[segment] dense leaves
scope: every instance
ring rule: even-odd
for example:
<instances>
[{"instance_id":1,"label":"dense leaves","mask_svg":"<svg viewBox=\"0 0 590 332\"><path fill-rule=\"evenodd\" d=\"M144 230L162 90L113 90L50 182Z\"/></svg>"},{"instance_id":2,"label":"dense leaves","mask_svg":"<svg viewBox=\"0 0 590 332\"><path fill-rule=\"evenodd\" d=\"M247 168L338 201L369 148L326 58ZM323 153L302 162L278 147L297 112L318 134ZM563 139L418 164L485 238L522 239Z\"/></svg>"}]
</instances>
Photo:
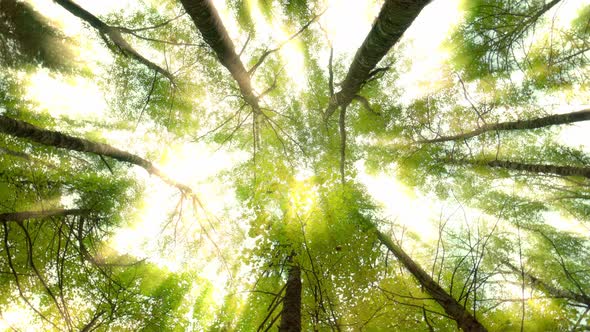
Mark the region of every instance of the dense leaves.
<instances>
[{"instance_id":1,"label":"dense leaves","mask_svg":"<svg viewBox=\"0 0 590 332\"><path fill-rule=\"evenodd\" d=\"M570 0L468 1L371 1L340 23L336 16L345 14L339 1L129 1L101 14L93 1L1 1L0 11L0 328L49 330L248 331L455 331L579 331L589 329L590 285L588 223L590 219L590 158L586 139L572 143L572 128L587 128L589 3ZM430 45L437 73L412 74L422 66L421 42L437 29L450 31L440 45ZM357 43L341 44L340 30L353 37L353 29L367 33ZM435 18L459 12L447 28ZM72 92L65 96L49 82L60 82ZM91 103L81 97L96 94Z\"/></svg>"}]
</instances>

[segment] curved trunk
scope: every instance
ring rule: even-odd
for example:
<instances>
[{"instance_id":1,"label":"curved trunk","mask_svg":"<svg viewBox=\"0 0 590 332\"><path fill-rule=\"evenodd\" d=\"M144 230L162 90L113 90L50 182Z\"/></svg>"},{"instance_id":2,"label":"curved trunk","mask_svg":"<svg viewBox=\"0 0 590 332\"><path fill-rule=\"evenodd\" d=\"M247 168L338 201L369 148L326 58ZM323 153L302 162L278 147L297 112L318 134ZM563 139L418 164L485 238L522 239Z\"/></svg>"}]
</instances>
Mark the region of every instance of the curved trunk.
<instances>
[{"instance_id":1,"label":"curved trunk","mask_svg":"<svg viewBox=\"0 0 590 332\"><path fill-rule=\"evenodd\" d=\"M172 81L175 79L171 73L144 57L131 46L121 35L121 30L115 27L112 27L81 7L77 4L70 0L53 0L72 14L83 20L99 31L102 34L106 36L125 54L135 59L149 68L156 71Z\"/></svg>"},{"instance_id":2,"label":"curved trunk","mask_svg":"<svg viewBox=\"0 0 590 332\"><path fill-rule=\"evenodd\" d=\"M464 307L448 293L435 281L415 262L398 246L386 235L378 230L374 224L370 226L375 229L378 238L417 280L426 291L444 310L449 316L455 320L460 328L464 331L487 331L485 327Z\"/></svg>"},{"instance_id":3,"label":"curved trunk","mask_svg":"<svg viewBox=\"0 0 590 332\"><path fill-rule=\"evenodd\" d=\"M461 134L447 136L443 136L438 138L418 141L418 143L432 143L466 139L474 137L490 131L506 131L532 129L541 128L556 125L567 124L590 120L590 109L562 114L552 115L535 119L507 122L492 124L487 124L475 130Z\"/></svg>"},{"instance_id":4,"label":"curved trunk","mask_svg":"<svg viewBox=\"0 0 590 332\"><path fill-rule=\"evenodd\" d=\"M301 274L300 268L296 265L292 265L289 270L286 286L285 295L283 299L283 308L281 314L281 321L279 329L280 332L297 332L301 331L301 293L302 291Z\"/></svg>"},{"instance_id":5,"label":"curved trunk","mask_svg":"<svg viewBox=\"0 0 590 332\"><path fill-rule=\"evenodd\" d=\"M380 12L374 23L372 28L361 46L356 53L345 79L342 83L342 89L332 96L329 102L328 108L324 115L326 119L330 117L340 105L348 105L359 92L362 86L371 75L371 73L379 62L395 44L399 41L403 34L410 26L422 10L430 1L428 0L386 0L382 7Z\"/></svg>"},{"instance_id":6,"label":"curved trunk","mask_svg":"<svg viewBox=\"0 0 590 332\"><path fill-rule=\"evenodd\" d=\"M192 190L187 186L173 180L167 176L150 162L143 158L125 151L118 149L107 144L94 142L83 138L78 138L56 131L49 130L37 127L27 122L10 118L4 115L0 115L0 132L12 136L26 139L43 145L82 152L86 152L108 157L142 167L151 174L158 176L165 182L187 193L192 193Z\"/></svg>"}]
</instances>

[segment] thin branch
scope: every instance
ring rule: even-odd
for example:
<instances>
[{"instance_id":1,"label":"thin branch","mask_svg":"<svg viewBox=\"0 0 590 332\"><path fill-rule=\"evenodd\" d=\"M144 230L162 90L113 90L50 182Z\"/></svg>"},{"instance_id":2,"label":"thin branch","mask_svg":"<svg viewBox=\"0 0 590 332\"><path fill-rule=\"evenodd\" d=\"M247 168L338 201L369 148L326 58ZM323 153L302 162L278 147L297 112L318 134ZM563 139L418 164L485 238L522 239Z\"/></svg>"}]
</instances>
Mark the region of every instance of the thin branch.
<instances>
[{"instance_id":1,"label":"thin branch","mask_svg":"<svg viewBox=\"0 0 590 332\"><path fill-rule=\"evenodd\" d=\"M273 53L278 51L284 46L303 33L306 29L326 12L327 8L323 10L323 11L316 15L294 34L287 39L280 43L274 49L267 50L263 53L255 64L248 70L248 73L251 77L259 67L264 62L267 57Z\"/></svg>"},{"instance_id":2,"label":"thin branch","mask_svg":"<svg viewBox=\"0 0 590 332\"><path fill-rule=\"evenodd\" d=\"M418 144L444 142L449 141L466 139L474 137L490 131L508 131L534 129L547 127L557 125L568 124L590 120L590 109L585 109L580 111L568 113L551 115L539 118L507 122L503 122L492 124L484 124L479 128L469 132L454 135L437 137L439 138L421 140L417 141Z\"/></svg>"},{"instance_id":3,"label":"thin branch","mask_svg":"<svg viewBox=\"0 0 590 332\"><path fill-rule=\"evenodd\" d=\"M153 77L150 89L146 97L146 100L138 118L134 131L136 131L138 127L142 117L149 104L150 101L156 84L157 78L157 71L154 71L154 77Z\"/></svg>"}]
</instances>

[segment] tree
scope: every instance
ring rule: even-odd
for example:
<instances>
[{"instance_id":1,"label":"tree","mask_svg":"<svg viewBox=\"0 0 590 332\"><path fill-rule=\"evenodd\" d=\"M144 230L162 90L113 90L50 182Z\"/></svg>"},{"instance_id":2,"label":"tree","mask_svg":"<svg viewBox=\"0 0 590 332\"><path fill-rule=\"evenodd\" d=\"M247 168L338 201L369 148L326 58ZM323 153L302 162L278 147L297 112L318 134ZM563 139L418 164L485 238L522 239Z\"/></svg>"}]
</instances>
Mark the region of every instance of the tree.
<instances>
[{"instance_id":1,"label":"tree","mask_svg":"<svg viewBox=\"0 0 590 332\"><path fill-rule=\"evenodd\" d=\"M567 144L562 131L590 120L587 105L575 105L587 97L589 4L572 5L567 1L468 1L458 10L463 14L443 43L449 54L437 67L441 78L413 94L405 76L421 65L415 44L421 42L420 28L439 29L429 25L452 1L385 0L376 2L362 42L357 45L339 45L331 29L337 4L329 1L232 1L191 0L151 2L131 1L126 10L100 14L90 1L54 0L52 11L44 12L37 1L6 0L0 3L0 220L1 247L0 262L0 326L17 330L27 325L17 315L34 317L28 324L44 330L237 330L241 331L456 330L581 330L588 327L590 279L586 266L590 244L586 230L590 215L590 158L587 147ZM35 80L43 74L57 82L94 82L106 99L104 114L62 115L33 96ZM396 179L421 200L428 217L393 217L386 212L403 204L381 205L365 180L375 174ZM211 159L193 156L223 150L226 168L205 179ZM78 35L67 32L64 16L84 27ZM188 151L190 164L183 166L178 151ZM39 90L59 94L46 82ZM88 57L89 49L104 56ZM133 239L144 233L145 242ZM62 18L50 17L54 9ZM73 103L75 93L64 98Z\"/></svg>"}]
</instances>

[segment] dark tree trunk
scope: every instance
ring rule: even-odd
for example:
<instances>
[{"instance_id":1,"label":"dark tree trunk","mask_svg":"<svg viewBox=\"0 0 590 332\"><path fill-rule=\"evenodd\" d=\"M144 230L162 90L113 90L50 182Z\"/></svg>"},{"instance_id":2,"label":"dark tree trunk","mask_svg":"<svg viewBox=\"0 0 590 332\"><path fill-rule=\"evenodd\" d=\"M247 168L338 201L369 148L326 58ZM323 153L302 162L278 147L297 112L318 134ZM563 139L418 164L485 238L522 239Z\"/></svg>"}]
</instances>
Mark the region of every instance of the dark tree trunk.
<instances>
[{"instance_id":1,"label":"dark tree trunk","mask_svg":"<svg viewBox=\"0 0 590 332\"><path fill-rule=\"evenodd\" d=\"M520 276L524 276L524 277L531 285L533 287L545 293L551 297L556 298L560 298L567 299L583 304L590 307L590 297L584 294L579 294L566 290L560 289L540 279L525 271L522 271L508 261L502 262L507 266L513 271Z\"/></svg>"},{"instance_id":2,"label":"dark tree trunk","mask_svg":"<svg viewBox=\"0 0 590 332\"><path fill-rule=\"evenodd\" d=\"M588 178L590 179L590 167L564 166L541 164L529 164L517 162L497 160L463 160L447 159L444 161L454 164L458 164L480 166L486 166L494 168L499 168L524 172L542 174L553 174L563 176L578 176Z\"/></svg>"},{"instance_id":3,"label":"dark tree trunk","mask_svg":"<svg viewBox=\"0 0 590 332\"><path fill-rule=\"evenodd\" d=\"M398 41L430 0L386 0L371 30L358 50L349 69L346 77L342 84L341 90L332 96L325 114L326 119L330 117L340 105L348 105L359 92L362 86L370 76L371 73L379 62Z\"/></svg>"},{"instance_id":4,"label":"dark tree trunk","mask_svg":"<svg viewBox=\"0 0 590 332\"><path fill-rule=\"evenodd\" d=\"M227 68L232 76L238 84L242 95L248 104L253 107L255 111L259 111L258 101L253 91L250 77L248 73L236 52L235 47L214 6L210 0L180 0L183 6L193 21L205 41L212 49L223 66Z\"/></svg>"},{"instance_id":5,"label":"dark tree trunk","mask_svg":"<svg viewBox=\"0 0 590 332\"><path fill-rule=\"evenodd\" d=\"M283 308L281 314L281 321L279 331L284 332L301 332L301 296L302 291L301 272L299 266L294 264L289 269L289 271L286 286L285 295L283 299Z\"/></svg>"},{"instance_id":6,"label":"dark tree trunk","mask_svg":"<svg viewBox=\"0 0 590 332\"><path fill-rule=\"evenodd\" d=\"M93 142L87 139L74 137L60 132L40 128L24 121L13 119L0 114L0 132L12 136L26 139L43 145L75 151L91 153L112 158L124 162L140 166L150 173L159 177L168 184L172 185L185 192L192 193L192 190L188 187L171 179L163 173L150 162L138 156L103 143Z\"/></svg>"},{"instance_id":7,"label":"dark tree trunk","mask_svg":"<svg viewBox=\"0 0 590 332\"><path fill-rule=\"evenodd\" d=\"M162 68L141 55L121 36L121 29L110 26L89 12L84 9L74 2L70 0L53 0L72 14L83 20L99 31L102 35L106 36L125 54L135 59L149 68L156 71L172 81L174 80L173 75L168 71Z\"/></svg>"},{"instance_id":8,"label":"dark tree trunk","mask_svg":"<svg viewBox=\"0 0 590 332\"><path fill-rule=\"evenodd\" d=\"M416 279L419 283L426 291L444 310L451 318L455 320L460 328L464 331L487 331L485 327L465 308L448 293L435 281L415 262L398 246L386 235L380 231L374 226L378 238L389 250Z\"/></svg>"},{"instance_id":9,"label":"dark tree trunk","mask_svg":"<svg viewBox=\"0 0 590 332\"><path fill-rule=\"evenodd\" d=\"M535 119L507 122L492 124L487 124L475 130L461 134L447 136L443 136L438 138L418 141L418 143L432 143L449 141L466 139L474 137L490 131L504 131L521 130L541 128L556 125L567 124L590 120L590 110L585 110L563 114L552 115Z\"/></svg>"},{"instance_id":10,"label":"dark tree trunk","mask_svg":"<svg viewBox=\"0 0 590 332\"><path fill-rule=\"evenodd\" d=\"M54 217L60 217L74 215L84 215L89 213L89 210L79 209L49 209L51 210L33 211L25 211L9 213L0 213L0 222L20 222L31 219L43 218Z\"/></svg>"}]
</instances>

